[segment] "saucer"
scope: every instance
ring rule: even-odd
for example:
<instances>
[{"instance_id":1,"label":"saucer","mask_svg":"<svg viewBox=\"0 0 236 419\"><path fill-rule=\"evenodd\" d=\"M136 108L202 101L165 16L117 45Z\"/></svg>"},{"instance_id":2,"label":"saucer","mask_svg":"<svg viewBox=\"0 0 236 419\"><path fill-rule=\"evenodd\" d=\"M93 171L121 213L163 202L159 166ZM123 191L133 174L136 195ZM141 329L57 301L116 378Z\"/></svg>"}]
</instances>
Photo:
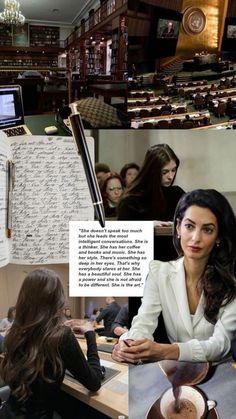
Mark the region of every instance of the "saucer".
<instances>
[{"instance_id":1,"label":"saucer","mask_svg":"<svg viewBox=\"0 0 236 419\"><path fill-rule=\"evenodd\" d=\"M153 403L153 404L148 411L145 417L145 419L163 419L163 417L161 417L160 412L159 405L160 407L160 398ZM217 408L212 408L206 417L206 419L220 419L220 418L216 409Z\"/></svg>"}]
</instances>

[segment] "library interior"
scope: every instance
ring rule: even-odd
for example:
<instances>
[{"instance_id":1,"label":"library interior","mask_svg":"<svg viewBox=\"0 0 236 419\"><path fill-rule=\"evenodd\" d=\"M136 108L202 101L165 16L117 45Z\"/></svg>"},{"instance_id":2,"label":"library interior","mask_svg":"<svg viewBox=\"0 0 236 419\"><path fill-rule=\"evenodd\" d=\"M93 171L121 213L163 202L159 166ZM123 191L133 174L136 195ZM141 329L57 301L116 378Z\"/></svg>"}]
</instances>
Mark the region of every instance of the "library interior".
<instances>
[{"instance_id":1,"label":"library interior","mask_svg":"<svg viewBox=\"0 0 236 419\"><path fill-rule=\"evenodd\" d=\"M72 2L68 12L65 5L58 3L56 8L52 8L43 2L40 7L21 2L20 7L25 19L24 24L19 26L0 23L0 85L19 84L22 89L25 116L59 114L59 119L65 122L70 112L70 104L75 102L81 114L85 128L106 128L205 129L230 129L235 127L236 108L235 75L236 70L235 55L235 34L236 14L233 0L199 2L187 0L177 0L173 2L161 0L92 0L85 3Z\"/></svg>"},{"instance_id":2,"label":"library interior","mask_svg":"<svg viewBox=\"0 0 236 419\"><path fill-rule=\"evenodd\" d=\"M236 245L234 231L236 208L235 174L236 84L236 0L86 0L54 1L0 0L0 419L145 419L179 417L177 399L166 399L167 390L187 387L186 399L202 418L224 419L235 416L235 403L232 394L236 386L236 292L235 277ZM69 221L94 222L100 233L105 223L135 222L145 230L145 221L152 222L153 266L172 267L165 277L171 282L181 263L180 286L157 290L158 285L133 297L126 294L112 297L110 292L71 296L71 270L69 254ZM202 247L195 243L184 247L185 232L177 236L188 209L173 223L176 209L188 193L205 189L211 195L217 190L226 210L222 229L222 208L202 201L189 207L201 209L206 222L194 213L188 224L190 230L200 230ZM100 249L89 258L88 268L79 260L78 265L92 276L91 267L103 259L116 272L115 260ZM176 387L168 373L169 366L183 380ZM88 149L79 149L72 121L77 121L77 136ZM126 281L125 268L120 266L119 275ZM147 265L147 283L154 278ZM135 336L135 324L140 326L143 312L144 321ZM186 371L193 371L194 378L184 377ZM163 403L173 410L163 414ZM83 255L94 244L91 239Z\"/></svg>"}]
</instances>

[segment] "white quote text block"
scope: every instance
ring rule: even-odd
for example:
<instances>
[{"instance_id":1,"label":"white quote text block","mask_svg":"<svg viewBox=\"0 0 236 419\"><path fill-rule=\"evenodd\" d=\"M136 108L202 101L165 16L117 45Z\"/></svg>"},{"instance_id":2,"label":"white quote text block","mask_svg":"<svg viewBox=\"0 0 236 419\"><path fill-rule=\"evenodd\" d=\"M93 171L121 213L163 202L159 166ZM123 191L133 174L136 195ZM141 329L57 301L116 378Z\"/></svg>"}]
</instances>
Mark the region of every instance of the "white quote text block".
<instances>
[{"instance_id":1,"label":"white quote text block","mask_svg":"<svg viewBox=\"0 0 236 419\"><path fill-rule=\"evenodd\" d=\"M149 263L153 258L153 238L154 230L152 221L106 221L105 228L100 227L98 221L70 221L70 252L69 256L70 264L69 296L142 296L145 282L148 271Z\"/></svg>"}]
</instances>

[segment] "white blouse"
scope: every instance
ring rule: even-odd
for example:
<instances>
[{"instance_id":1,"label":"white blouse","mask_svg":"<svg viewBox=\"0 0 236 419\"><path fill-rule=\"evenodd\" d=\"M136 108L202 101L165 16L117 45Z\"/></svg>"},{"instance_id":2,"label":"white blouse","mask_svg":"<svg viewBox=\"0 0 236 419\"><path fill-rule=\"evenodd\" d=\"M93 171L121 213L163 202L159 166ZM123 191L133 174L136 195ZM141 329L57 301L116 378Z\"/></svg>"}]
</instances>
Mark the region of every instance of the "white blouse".
<instances>
[{"instance_id":1,"label":"white blouse","mask_svg":"<svg viewBox=\"0 0 236 419\"><path fill-rule=\"evenodd\" d=\"M202 292L195 314L191 318L186 290L183 257L175 261L167 262L154 261L150 262L149 272L145 286L142 304L138 312L137 316L134 317L131 328L128 332L122 335L121 339L138 339L147 338L153 340L153 333L157 327L159 314L162 312L166 329L170 342L179 344L179 360L195 362L218 361L228 354L233 334L236 330L236 298L230 303L220 309L218 315L218 320L216 324L212 324L205 319L204 314L204 308L205 298Z\"/></svg>"}]
</instances>

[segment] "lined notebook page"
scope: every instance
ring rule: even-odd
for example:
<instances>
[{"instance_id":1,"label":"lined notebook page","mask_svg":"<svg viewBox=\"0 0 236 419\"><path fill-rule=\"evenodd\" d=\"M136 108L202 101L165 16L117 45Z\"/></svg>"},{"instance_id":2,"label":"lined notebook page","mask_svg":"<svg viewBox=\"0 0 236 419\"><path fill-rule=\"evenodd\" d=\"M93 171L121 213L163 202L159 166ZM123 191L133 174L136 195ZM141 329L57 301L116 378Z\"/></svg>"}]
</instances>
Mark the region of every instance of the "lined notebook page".
<instances>
[{"instance_id":1,"label":"lined notebook page","mask_svg":"<svg viewBox=\"0 0 236 419\"><path fill-rule=\"evenodd\" d=\"M5 266L9 261L9 240L6 236L6 231L7 223L6 225L7 209L7 161L10 156L10 147L9 140L6 135L6 134L0 131L0 267Z\"/></svg>"},{"instance_id":2,"label":"lined notebook page","mask_svg":"<svg viewBox=\"0 0 236 419\"><path fill-rule=\"evenodd\" d=\"M81 159L78 153L72 137L23 136L11 140L11 149L13 160L15 164L15 181L13 193L13 206L12 210L13 230L11 244L11 263L36 264L67 263L69 255L69 220L94 220L94 212ZM92 137L87 139L92 161L94 158L93 153L94 145Z\"/></svg>"}]
</instances>

